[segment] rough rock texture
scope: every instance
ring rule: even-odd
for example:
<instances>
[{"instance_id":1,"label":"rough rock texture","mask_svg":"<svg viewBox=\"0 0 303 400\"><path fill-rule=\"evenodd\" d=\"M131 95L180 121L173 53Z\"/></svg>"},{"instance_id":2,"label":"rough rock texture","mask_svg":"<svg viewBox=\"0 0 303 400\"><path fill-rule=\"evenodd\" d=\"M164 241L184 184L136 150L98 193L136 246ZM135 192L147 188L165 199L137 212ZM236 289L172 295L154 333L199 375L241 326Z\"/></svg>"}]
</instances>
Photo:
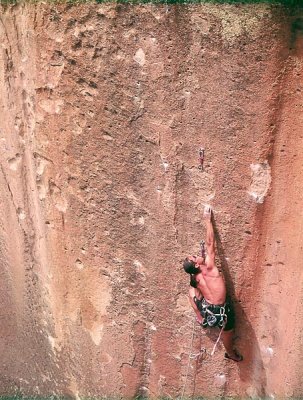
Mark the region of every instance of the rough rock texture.
<instances>
[{"instance_id":1,"label":"rough rock texture","mask_svg":"<svg viewBox=\"0 0 303 400\"><path fill-rule=\"evenodd\" d=\"M85 396L242 396L273 396L282 398L302 395L302 245L302 222L303 124L302 91L303 24L300 14L280 7L223 5L135 6L108 4L59 5L42 3L1 7L0 96L1 117L0 128L0 244L1 264L0 393L7 394ZM218 259L225 273L230 293L235 300L238 322L236 343L246 360L240 364L224 361L221 346L211 358L210 353L218 333L201 331L194 323L194 317L187 300L188 279L182 271L181 260L184 255L197 251L204 233L201 212L205 203L211 203L215 211ZM205 147L204 171L198 169L198 149Z\"/></svg>"}]
</instances>

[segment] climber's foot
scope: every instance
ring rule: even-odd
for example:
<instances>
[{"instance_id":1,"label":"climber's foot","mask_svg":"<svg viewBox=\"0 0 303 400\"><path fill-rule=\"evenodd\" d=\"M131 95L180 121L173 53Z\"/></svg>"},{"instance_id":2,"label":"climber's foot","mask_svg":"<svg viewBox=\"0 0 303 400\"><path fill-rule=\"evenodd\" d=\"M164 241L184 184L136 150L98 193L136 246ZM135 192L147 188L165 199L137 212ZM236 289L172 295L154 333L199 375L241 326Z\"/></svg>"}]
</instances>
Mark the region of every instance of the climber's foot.
<instances>
[{"instance_id":1,"label":"climber's foot","mask_svg":"<svg viewBox=\"0 0 303 400\"><path fill-rule=\"evenodd\" d=\"M243 360L243 356L239 354L235 349L234 352L231 354L225 353L225 358L228 359L232 360L236 362L239 362Z\"/></svg>"}]
</instances>

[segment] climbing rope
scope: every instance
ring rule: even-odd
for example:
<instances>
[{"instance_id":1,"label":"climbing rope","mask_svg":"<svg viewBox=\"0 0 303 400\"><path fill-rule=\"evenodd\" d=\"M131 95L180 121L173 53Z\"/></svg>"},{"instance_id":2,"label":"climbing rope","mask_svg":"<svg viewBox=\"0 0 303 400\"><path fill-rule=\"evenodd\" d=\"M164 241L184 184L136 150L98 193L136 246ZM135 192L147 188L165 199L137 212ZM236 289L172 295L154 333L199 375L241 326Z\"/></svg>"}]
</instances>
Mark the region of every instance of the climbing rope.
<instances>
[{"instance_id":1,"label":"climbing rope","mask_svg":"<svg viewBox=\"0 0 303 400\"><path fill-rule=\"evenodd\" d=\"M193 321L192 331L191 342L190 348L188 361L186 375L184 384L183 389L181 395L181 400L184 398L184 395L187 382L189 370L191 362L191 356L193 344L194 337L195 325L195 318Z\"/></svg>"},{"instance_id":2,"label":"climbing rope","mask_svg":"<svg viewBox=\"0 0 303 400\"><path fill-rule=\"evenodd\" d=\"M194 337L195 335L196 319L194 318L193 320L192 331L190 347L188 361L186 373L185 380L182 391L180 400L183 400L186 387L188 378L189 371L191 364L191 360L196 359L200 356L202 355L206 355L207 354L207 350L205 348L201 348L199 352L197 353L192 353ZM225 322L224 322L220 330L220 332L218 337L216 341L210 354L212 357L214 354L216 349L219 342L221 338L222 333L226 324Z\"/></svg>"},{"instance_id":3,"label":"climbing rope","mask_svg":"<svg viewBox=\"0 0 303 400\"><path fill-rule=\"evenodd\" d=\"M191 364L191 360L197 358L203 354L206 354L206 349L202 347L199 353L192 353L194 337L195 335L195 331L196 321L194 317L192 328L191 342L190 347L188 361L186 373L185 380L183 388L181 395L181 400L184 398L184 395L187 383L189 371Z\"/></svg>"},{"instance_id":4,"label":"climbing rope","mask_svg":"<svg viewBox=\"0 0 303 400\"><path fill-rule=\"evenodd\" d=\"M210 353L212 357L214 355L216 348L220 340L222 332L223 332L225 325L225 323L223 323L223 325L220 331L219 335L215 344L211 353Z\"/></svg>"}]
</instances>

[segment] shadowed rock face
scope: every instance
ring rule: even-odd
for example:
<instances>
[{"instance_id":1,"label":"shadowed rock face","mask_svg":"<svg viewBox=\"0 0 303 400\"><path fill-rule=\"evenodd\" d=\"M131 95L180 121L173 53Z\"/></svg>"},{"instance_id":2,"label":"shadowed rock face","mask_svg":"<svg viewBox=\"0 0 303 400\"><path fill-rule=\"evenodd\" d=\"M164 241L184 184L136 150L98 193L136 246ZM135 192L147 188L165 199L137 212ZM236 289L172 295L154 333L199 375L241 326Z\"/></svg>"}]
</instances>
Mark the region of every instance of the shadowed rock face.
<instances>
[{"instance_id":1,"label":"shadowed rock face","mask_svg":"<svg viewBox=\"0 0 303 400\"><path fill-rule=\"evenodd\" d=\"M0 393L7 394L86 396L238 396L301 396L301 363L302 241L302 58L303 52L302 15L263 5L132 6L87 4L77 6L41 4L11 6L1 9L0 92L1 119L0 126L0 244L1 264ZM237 314L237 346L246 359L241 365L225 361L221 346L212 358L209 354L219 332L205 332L193 324L194 317L187 300L188 277L182 271L181 260L185 255L197 252L205 230L200 216L206 202L214 207L218 262L224 271L229 292L235 303ZM205 148L204 170L200 170L198 157L200 147Z\"/></svg>"}]
</instances>

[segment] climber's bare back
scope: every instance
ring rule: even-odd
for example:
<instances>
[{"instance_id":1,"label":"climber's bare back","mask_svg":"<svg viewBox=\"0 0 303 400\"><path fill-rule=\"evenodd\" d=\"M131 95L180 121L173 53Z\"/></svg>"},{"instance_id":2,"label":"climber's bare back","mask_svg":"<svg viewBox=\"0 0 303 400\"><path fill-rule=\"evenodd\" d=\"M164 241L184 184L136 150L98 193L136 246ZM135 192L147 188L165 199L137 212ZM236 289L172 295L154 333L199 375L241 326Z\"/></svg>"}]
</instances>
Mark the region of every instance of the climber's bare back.
<instances>
[{"instance_id":1,"label":"climber's bare back","mask_svg":"<svg viewBox=\"0 0 303 400\"><path fill-rule=\"evenodd\" d=\"M217 267L212 268L209 270L205 264L200 267L201 272L196 275L197 288L202 294L206 301L212 304L224 304L226 297L226 289L224 280L223 276L220 272Z\"/></svg>"},{"instance_id":2,"label":"climber's bare back","mask_svg":"<svg viewBox=\"0 0 303 400\"><path fill-rule=\"evenodd\" d=\"M216 266L213 258L207 256L205 262L202 257L193 256L189 256L187 260L193 260L201 272L195 275L195 280L197 284L196 292L191 294L199 298L204 297L209 303L214 304L224 304L226 297L226 288L224 279L223 275Z\"/></svg>"}]
</instances>

